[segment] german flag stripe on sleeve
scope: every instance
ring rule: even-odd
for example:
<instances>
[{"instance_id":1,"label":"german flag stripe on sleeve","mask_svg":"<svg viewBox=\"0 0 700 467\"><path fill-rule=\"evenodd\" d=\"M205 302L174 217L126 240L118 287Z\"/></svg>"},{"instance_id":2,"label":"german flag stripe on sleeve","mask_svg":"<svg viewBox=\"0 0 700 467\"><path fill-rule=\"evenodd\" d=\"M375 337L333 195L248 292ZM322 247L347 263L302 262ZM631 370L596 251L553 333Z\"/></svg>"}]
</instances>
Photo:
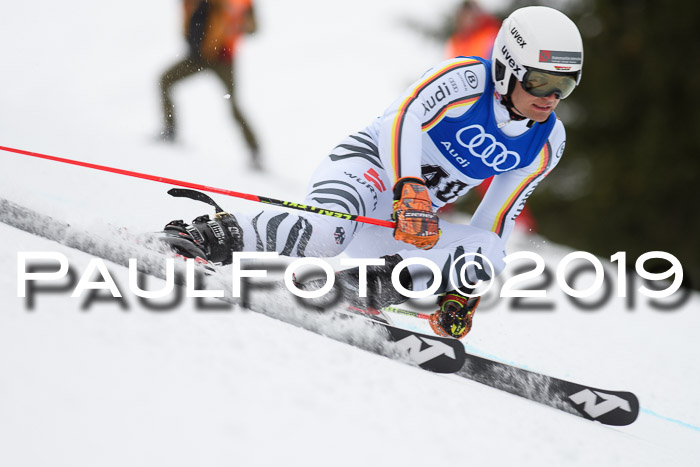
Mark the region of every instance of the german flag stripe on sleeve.
<instances>
[{"instance_id":1,"label":"german flag stripe on sleeve","mask_svg":"<svg viewBox=\"0 0 700 467\"><path fill-rule=\"evenodd\" d=\"M464 98L456 100L450 103L445 107L436 115L427 122L422 125L423 132L428 131L438 123L444 116L449 110L460 107L469 107L473 104L480 98L482 94L476 94L478 95L464 97Z\"/></svg>"},{"instance_id":2,"label":"german flag stripe on sleeve","mask_svg":"<svg viewBox=\"0 0 700 467\"><path fill-rule=\"evenodd\" d=\"M467 59L465 60L452 63L441 68L428 76L417 85L408 97L406 97L399 107L391 127L391 141L390 152L393 171L396 181L401 177L401 152L400 145L405 118L407 110L415 101L420 93L428 86L448 73L459 68L472 66L481 63L477 60L473 59Z\"/></svg>"},{"instance_id":3,"label":"german flag stripe on sleeve","mask_svg":"<svg viewBox=\"0 0 700 467\"><path fill-rule=\"evenodd\" d=\"M538 155L540 162L535 172L523 180L509 197L498 212L491 230L500 236L503 235L506 220L515 207L515 203L520 197L536 180L539 177L547 172L550 166L551 158L551 146L548 140Z\"/></svg>"}]
</instances>

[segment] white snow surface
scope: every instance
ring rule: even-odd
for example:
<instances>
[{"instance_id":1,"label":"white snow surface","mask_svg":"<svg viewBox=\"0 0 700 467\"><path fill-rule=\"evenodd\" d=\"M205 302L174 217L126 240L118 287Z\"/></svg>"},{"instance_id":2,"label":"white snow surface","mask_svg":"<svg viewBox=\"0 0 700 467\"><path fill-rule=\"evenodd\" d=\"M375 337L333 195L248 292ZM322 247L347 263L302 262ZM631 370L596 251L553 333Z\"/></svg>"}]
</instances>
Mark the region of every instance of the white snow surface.
<instances>
[{"instance_id":1,"label":"white snow surface","mask_svg":"<svg viewBox=\"0 0 700 467\"><path fill-rule=\"evenodd\" d=\"M643 406L638 420L627 428L603 426L458 377L433 374L355 348L261 315L240 310L202 311L190 299L163 313L145 309L128 290L128 269L110 263L109 270L125 295L126 310L112 302L96 302L84 311L82 298L70 298L70 291L38 295L33 311L17 293L17 252L46 251L65 253L73 270L81 275L91 257L0 223L0 466L439 465L674 465L695 466L700 455L700 367L697 363L700 297L696 294L672 313L656 310L639 294L632 309L615 296L595 311L581 311L554 285L547 292L553 311L521 312L511 310L511 298L483 304L465 346L471 352L595 387L633 391ZM300 200L310 171L344 135L363 127L426 69L442 59L442 47L401 26L401 15L435 23L458 2L452 0L348 2L258 0L259 33L243 42L238 61L236 91L242 107L262 140L267 173L249 172L244 144L229 115L225 92L214 77L202 74L179 84L175 92L181 141L173 146L155 141L161 124L157 80L162 71L185 52L179 0L109 2L40 0L5 4L0 21L3 69L0 97L0 145L282 199ZM208 210L203 204L167 197L165 185L0 151L0 196L86 228L108 224L126 227L135 232L158 230L170 218L190 219ZM510 251L529 250L541 254L552 271L570 248L516 231ZM214 195L229 211L260 209L250 202ZM614 286L615 265L601 257Z\"/></svg>"}]
</instances>

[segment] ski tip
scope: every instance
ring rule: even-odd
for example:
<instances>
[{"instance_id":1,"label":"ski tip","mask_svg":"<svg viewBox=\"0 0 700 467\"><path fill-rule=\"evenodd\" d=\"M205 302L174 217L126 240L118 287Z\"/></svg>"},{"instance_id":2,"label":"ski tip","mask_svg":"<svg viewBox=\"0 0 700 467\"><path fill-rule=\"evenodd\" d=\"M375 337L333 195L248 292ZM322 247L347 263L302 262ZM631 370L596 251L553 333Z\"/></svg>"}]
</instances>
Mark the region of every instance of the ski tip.
<instances>
[{"instance_id":1,"label":"ski tip","mask_svg":"<svg viewBox=\"0 0 700 467\"><path fill-rule=\"evenodd\" d=\"M567 396L567 400L571 405L582 417L608 425L617 426L624 426L629 425L635 421L639 414L640 406L639 401L636 395L630 392L622 391L610 391L593 388L581 387L575 392Z\"/></svg>"}]
</instances>

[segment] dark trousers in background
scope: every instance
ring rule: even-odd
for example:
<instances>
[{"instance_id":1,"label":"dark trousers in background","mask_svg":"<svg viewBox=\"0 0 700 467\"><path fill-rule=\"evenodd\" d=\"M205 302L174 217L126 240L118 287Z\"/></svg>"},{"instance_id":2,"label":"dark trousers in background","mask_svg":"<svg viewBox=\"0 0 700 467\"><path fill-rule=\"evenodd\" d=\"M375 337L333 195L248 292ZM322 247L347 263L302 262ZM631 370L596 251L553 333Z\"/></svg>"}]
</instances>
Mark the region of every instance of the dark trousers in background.
<instances>
[{"instance_id":1,"label":"dark trousers in background","mask_svg":"<svg viewBox=\"0 0 700 467\"><path fill-rule=\"evenodd\" d=\"M250 150L254 165L258 162L259 148L257 140L236 102L234 91L234 77L233 64L229 62L222 62L210 63L196 57L189 56L169 68L161 77L160 86L162 93L162 107L165 125L163 137L170 140L174 138L176 125L174 106L171 96L171 89L174 84L181 80L201 71L210 70L215 73L225 86L230 96L230 103L233 116L241 129L247 145Z\"/></svg>"}]
</instances>

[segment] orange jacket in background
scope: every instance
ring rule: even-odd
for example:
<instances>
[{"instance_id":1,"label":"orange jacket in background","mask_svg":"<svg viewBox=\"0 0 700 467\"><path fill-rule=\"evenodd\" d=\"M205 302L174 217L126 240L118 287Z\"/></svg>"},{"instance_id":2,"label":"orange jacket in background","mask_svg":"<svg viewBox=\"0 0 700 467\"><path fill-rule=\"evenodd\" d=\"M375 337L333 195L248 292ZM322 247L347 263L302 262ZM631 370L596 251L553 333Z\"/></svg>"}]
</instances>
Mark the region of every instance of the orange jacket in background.
<instances>
[{"instance_id":1,"label":"orange jacket in background","mask_svg":"<svg viewBox=\"0 0 700 467\"><path fill-rule=\"evenodd\" d=\"M490 59L494 41L501 25L500 21L494 17L487 15L483 15L479 18L477 26L467 31L458 31L447 40L446 51L447 58L453 58L459 56L475 56Z\"/></svg>"},{"instance_id":2,"label":"orange jacket in background","mask_svg":"<svg viewBox=\"0 0 700 467\"><path fill-rule=\"evenodd\" d=\"M199 52L204 59L211 61L231 61L235 53L237 44L244 31L245 18L252 7L252 0L184 0L185 18L185 36L189 36L192 17L202 2L206 2L208 6L203 38L202 38Z\"/></svg>"}]
</instances>

